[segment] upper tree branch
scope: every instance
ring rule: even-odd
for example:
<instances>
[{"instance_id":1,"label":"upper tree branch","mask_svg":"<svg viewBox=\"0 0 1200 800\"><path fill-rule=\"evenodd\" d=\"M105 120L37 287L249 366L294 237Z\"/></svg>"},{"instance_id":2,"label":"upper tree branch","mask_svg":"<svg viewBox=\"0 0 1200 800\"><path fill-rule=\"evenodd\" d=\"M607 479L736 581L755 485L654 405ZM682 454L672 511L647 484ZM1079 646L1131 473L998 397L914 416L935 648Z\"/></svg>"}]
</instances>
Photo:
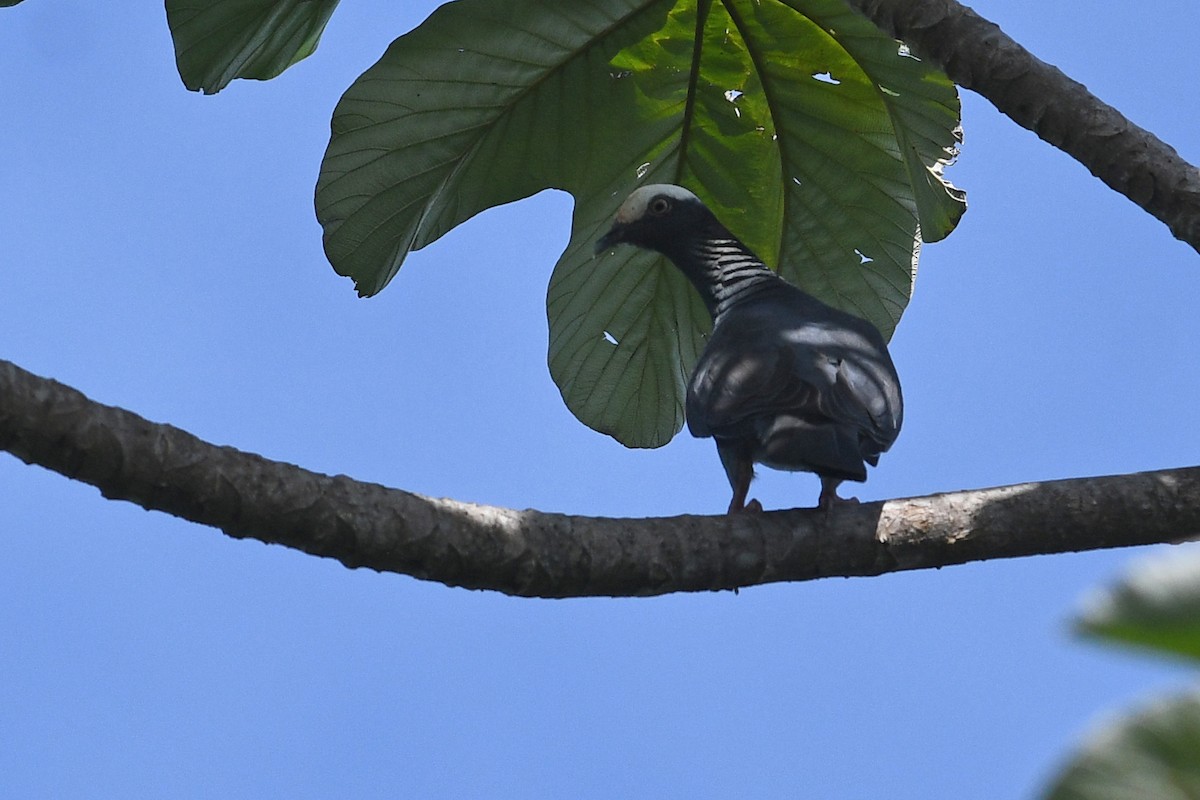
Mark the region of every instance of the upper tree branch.
<instances>
[{"instance_id":1,"label":"upper tree branch","mask_svg":"<svg viewBox=\"0 0 1200 800\"><path fill-rule=\"evenodd\" d=\"M0 447L23 459L99 487L101 494L219 528L233 537L250 537L337 559L348 566L397 572L454 585L535 596L646 595L686 590L726 589L768 582L859 575L956 564L974 560L1174 541L1200 532L1200 468L1012 486L842 507L828 515L811 509L753 515L638 519L591 518L504 509L429 498L340 476L330 477L230 448L211 445L175 427L152 423L128 411L95 403L73 389L0 360Z\"/></svg>"},{"instance_id":2,"label":"upper tree branch","mask_svg":"<svg viewBox=\"0 0 1200 800\"><path fill-rule=\"evenodd\" d=\"M955 83L978 92L1014 121L1078 160L1102 181L1166 224L1175 236L1200 251L1200 171L1179 156L1175 150L1090 93L1087 88L1025 50L997 26L954 0L848 0L849 4L889 34L905 41L917 54L940 66Z\"/></svg>"}]
</instances>

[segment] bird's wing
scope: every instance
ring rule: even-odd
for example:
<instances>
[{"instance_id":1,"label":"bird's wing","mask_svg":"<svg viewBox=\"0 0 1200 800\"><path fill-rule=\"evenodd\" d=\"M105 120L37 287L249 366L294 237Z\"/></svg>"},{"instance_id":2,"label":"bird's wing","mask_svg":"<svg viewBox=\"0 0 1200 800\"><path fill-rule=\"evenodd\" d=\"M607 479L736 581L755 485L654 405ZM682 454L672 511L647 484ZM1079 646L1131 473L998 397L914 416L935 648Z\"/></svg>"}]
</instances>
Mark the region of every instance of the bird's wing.
<instances>
[{"instance_id":1,"label":"bird's wing","mask_svg":"<svg viewBox=\"0 0 1200 800\"><path fill-rule=\"evenodd\" d=\"M688 393L686 413L690 431L696 436L742 436L752 434L756 419L786 411L820 414L816 385L795 367L791 348L765 341L743 342L736 347L720 347L720 340L715 340L706 350L692 377Z\"/></svg>"},{"instance_id":2,"label":"bird's wing","mask_svg":"<svg viewBox=\"0 0 1200 800\"><path fill-rule=\"evenodd\" d=\"M738 326L716 331L691 380L687 404L688 427L695 436L749 436L763 420L783 415L855 427L883 451L894 441L900 425L899 383L881 340L877 344L857 329L796 321L783 326L772 318L740 320Z\"/></svg>"}]
</instances>

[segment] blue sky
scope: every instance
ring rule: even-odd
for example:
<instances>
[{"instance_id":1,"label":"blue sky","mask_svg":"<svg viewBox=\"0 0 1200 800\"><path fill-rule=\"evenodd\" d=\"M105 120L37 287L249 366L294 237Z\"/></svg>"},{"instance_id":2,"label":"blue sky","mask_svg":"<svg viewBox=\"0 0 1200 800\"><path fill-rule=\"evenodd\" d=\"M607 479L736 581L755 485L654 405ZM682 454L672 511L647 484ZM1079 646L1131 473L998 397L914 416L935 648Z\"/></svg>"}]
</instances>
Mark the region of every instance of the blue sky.
<instances>
[{"instance_id":1,"label":"blue sky","mask_svg":"<svg viewBox=\"0 0 1200 800\"><path fill-rule=\"evenodd\" d=\"M97 490L0 456L0 797L584 797L1027 798L1086 730L1113 712L1189 681L1186 670L1072 640L1066 624L1085 592L1114 578L1147 549L1034 558L896 575L639 600L528 601L364 571L223 534L99 496ZM551 267L567 240L571 198L553 192L483 214L411 258L385 293L364 301L324 261L311 197L334 103L348 84L436 3L357 2L339 8L316 55L271 83L238 82L214 98L185 92L178 78L161 6L30 2L0 14L0 356L144 416L274 458L433 495L516 507L619 516L721 512L729 492L711 444L682 436L660 451L631 451L575 422L545 370L545 290ZM956 234L924 250L914 299L892 343L907 401L904 432L858 494L865 499L1196 464L1200 261L1163 226L970 92L963 92L966 147L950 174L971 204ZM986 1L975 8L1197 163L1195 52L1200 10L1189 2L1147 2L1136 15L1097 13L1093 4ZM814 503L818 485L812 476L763 473L755 492L768 508Z\"/></svg>"}]
</instances>

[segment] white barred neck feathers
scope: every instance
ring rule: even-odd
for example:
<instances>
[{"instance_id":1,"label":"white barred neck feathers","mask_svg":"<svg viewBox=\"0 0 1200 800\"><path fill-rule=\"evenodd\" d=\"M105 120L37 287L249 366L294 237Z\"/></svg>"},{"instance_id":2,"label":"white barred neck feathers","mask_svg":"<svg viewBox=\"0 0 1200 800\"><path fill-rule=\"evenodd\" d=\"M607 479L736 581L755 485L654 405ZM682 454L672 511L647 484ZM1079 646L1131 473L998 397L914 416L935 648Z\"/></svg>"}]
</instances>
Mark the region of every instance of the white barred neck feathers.
<instances>
[{"instance_id":1,"label":"white barred neck feathers","mask_svg":"<svg viewBox=\"0 0 1200 800\"><path fill-rule=\"evenodd\" d=\"M611 229L597 244L597 253L621 242L658 251L671 259L696 287L714 318L719 318L731 307L778 281L778 277L752 252L724 227L693 193L683 187L667 184L651 184L635 190L618 209Z\"/></svg>"},{"instance_id":2,"label":"white barred neck feathers","mask_svg":"<svg viewBox=\"0 0 1200 800\"><path fill-rule=\"evenodd\" d=\"M756 255L734 237L698 240L693 251L695 261L704 274L712 295L713 305L711 309L714 319L720 317L734 305L774 285L779 279Z\"/></svg>"}]
</instances>

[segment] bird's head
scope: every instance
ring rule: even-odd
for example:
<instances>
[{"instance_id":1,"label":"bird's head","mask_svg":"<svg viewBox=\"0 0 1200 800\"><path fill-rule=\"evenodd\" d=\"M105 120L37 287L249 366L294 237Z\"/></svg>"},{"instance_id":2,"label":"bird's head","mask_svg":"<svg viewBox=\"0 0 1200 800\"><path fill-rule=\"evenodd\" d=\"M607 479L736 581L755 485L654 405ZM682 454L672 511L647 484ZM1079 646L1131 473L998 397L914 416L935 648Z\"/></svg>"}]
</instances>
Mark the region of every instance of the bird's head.
<instances>
[{"instance_id":1,"label":"bird's head","mask_svg":"<svg viewBox=\"0 0 1200 800\"><path fill-rule=\"evenodd\" d=\"M615 245L624 243L668 253L682 241L704 229L714 218L696 195L680 186L669 184L651 184L635 189L616 211L612 227L596 243L595 250L596 254L609 250Z\"/></svg>"}]
</instances>

